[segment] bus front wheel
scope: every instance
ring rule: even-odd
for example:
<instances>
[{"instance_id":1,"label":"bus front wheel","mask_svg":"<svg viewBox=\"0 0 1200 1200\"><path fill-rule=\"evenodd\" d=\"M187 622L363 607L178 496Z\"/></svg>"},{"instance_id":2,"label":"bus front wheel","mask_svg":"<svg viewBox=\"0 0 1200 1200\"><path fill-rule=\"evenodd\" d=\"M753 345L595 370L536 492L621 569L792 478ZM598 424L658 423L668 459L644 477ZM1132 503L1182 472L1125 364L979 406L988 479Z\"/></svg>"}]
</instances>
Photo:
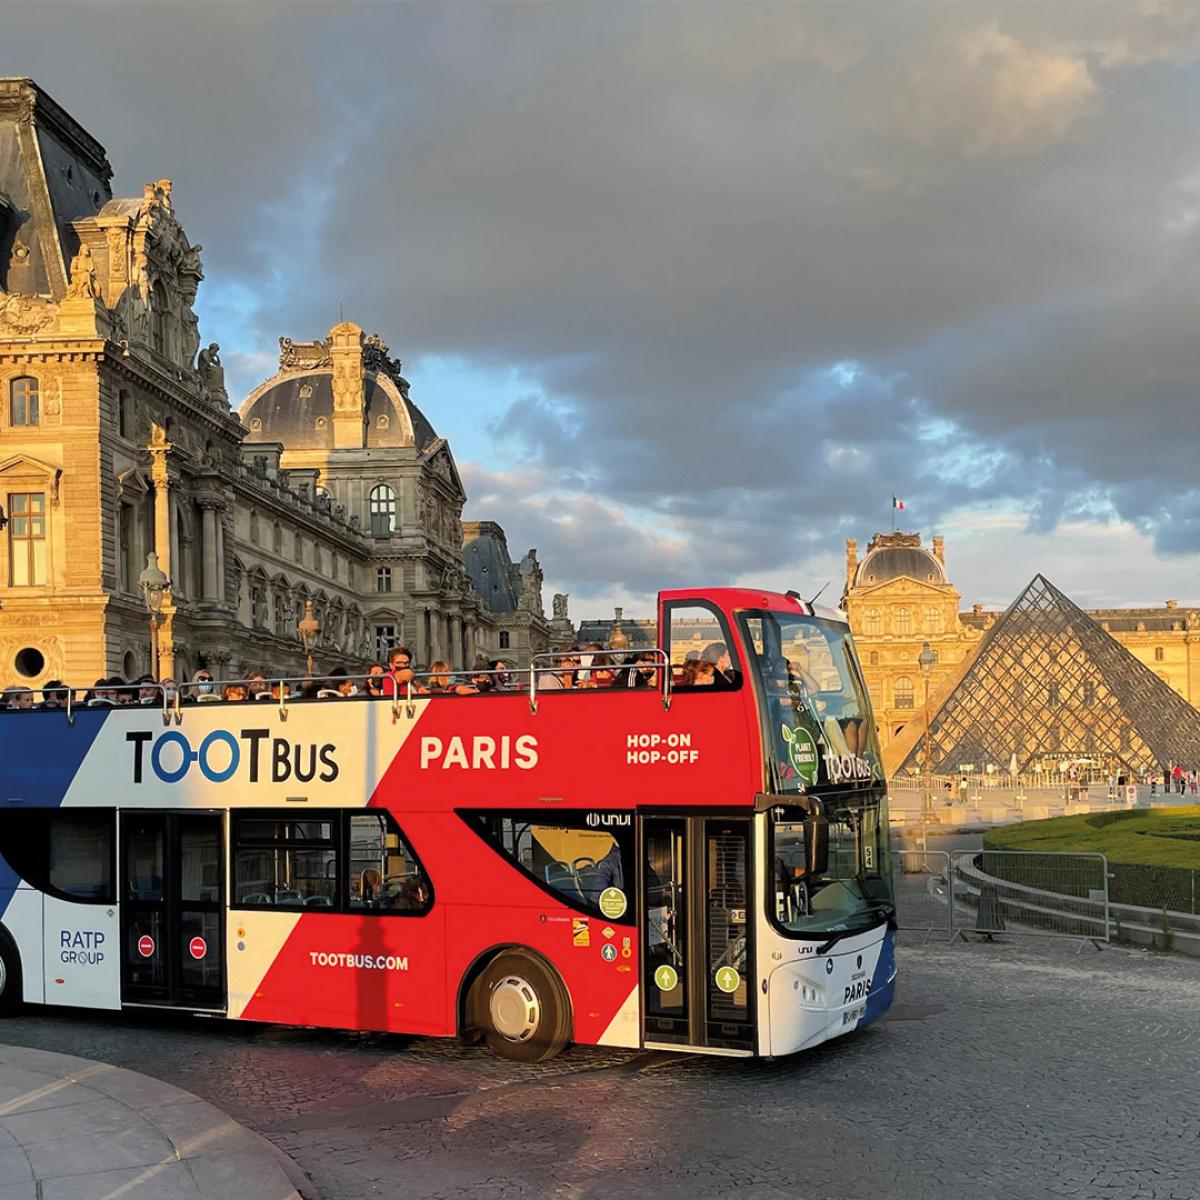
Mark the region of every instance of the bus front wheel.
<instances>
[{"instance_id":1,"label":"bus front wheel","mask_svg":"<svg viewBox=\"0 0 1200 1200\"><path fill-rule=\"evenodd\" d=\"M500 1056L517 1061L540 1062L554 1057L563 1049L570 1037L569 1001L564 987L556 973L539 959L517 951L506 951L492 960L477 981L478 997L476 1008L489 1047Z\"/></svg>"}]
</instances>

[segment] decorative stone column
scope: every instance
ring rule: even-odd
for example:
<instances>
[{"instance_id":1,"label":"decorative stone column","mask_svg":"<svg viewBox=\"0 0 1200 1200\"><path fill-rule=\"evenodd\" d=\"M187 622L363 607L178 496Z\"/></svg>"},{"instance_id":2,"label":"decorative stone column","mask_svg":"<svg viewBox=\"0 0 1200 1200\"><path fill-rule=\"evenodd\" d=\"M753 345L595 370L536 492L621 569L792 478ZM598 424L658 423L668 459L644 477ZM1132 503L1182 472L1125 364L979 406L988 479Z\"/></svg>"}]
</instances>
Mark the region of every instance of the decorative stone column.
<instances>
[{"instance_id":1,"label":"decorative stone column","mask_svg":"<svg viewBox=\"0 0 1200 1200\"><path fill-rule=\"evenodd\" d=\"M203 498L199 502L202 513L202 595L205 601L215 601L219 598L218 591L218 564L217 517L219 502L210 498Z\"/></svg>"}]
</instances>

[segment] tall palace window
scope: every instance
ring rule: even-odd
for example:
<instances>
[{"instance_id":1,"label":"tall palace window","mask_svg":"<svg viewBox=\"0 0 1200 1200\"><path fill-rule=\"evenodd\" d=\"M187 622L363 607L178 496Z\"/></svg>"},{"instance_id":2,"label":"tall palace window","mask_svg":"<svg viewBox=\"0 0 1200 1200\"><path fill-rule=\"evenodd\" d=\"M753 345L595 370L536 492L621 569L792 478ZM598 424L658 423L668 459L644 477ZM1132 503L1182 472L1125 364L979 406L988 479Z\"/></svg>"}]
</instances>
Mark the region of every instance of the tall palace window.
<instances>
[{"instance_id":1,"label":"tall palace window","mask_svg":"<svg viewBox=\"0 0 1200 1200\"><path fill-rule=\"evenodd\" d=\"M44 585L46 581L46 526L44 493L15 493L8 496L9 526L9 584L14 587Z\"/></svg>"},{"instance_id":2,"label":"tall palace window","mask_svg":"<svg viewBox=\"0 0 1200 1200\"><path fill-rule=\"evenodd\" d=\"M912 679L902 675L896 679L894 685L894 708L910 709L914 707L914 688Z\"/></svg>"},{"instance_id":3,"label":"tall palace window","mask_svg":"<svg viewBox=\"0 0 1200 1200\"><path fill-rule=\"evenodd\" d=\"M879 635L881 632L881 618L880 611L874 607L866 611L864 618L864 635Z\"/></svg>"},{"instance_id":4,"label":"tall palace window","mask_svg":"<svg viewBox=\"0 0 1200 1200\"><path fill-rule=\"evenodd\" d=\"M36 378L24 376L13 379L10 384L10 397L9 418L11 426L35 426L40 424L39 384Z\"/></svg>"},{"instance_id":5,"label":"tall palace window","mask_svg":"<svg viewBox=\"0 0 1200 1200\"><path fill-rule=\"evenodd\" d=\"M912 620L911 611L907 608L898 608L895 613L895 633L902 635L911 634L912 630Z\"/></svg>"},{"instance_id":6,"label":"tall palace window","mask_svg":"<svg viewBox=\"0 0 1200 1200\"><path fill-rule=\"evenodd\" d=\"M396 499L394 490L386 484L378 484L370 491L369 500L370 532L375 536L386 536L395 531L396 521Z\"/></svg>"}]
</instances>

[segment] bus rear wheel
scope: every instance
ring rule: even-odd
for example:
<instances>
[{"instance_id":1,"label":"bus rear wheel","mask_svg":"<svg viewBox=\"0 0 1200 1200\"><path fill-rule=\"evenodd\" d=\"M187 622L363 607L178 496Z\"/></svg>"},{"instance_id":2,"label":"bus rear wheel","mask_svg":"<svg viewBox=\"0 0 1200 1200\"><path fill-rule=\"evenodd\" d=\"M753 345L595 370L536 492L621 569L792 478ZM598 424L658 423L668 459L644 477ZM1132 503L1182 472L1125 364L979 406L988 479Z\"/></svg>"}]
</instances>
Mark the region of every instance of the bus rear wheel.
<instances>
[{"instance_id":1,"label":"bus rear wheel","mask_svg":"<svg viewBox=\"0 0 1200 1200\"><path fill-rule=\"evenodd\" d=\"M569 1001L564 987L556 973L540 960L528 954L510 951L502 953L492 960L477 981L477 1002L475 1007L489 1047L500 1056L516 1061L539 1062L553 1058L564 1048L570 1037Z\"/></svg>"},{"instance_id":2,"label":"bus rear wheel","mask_svg":"<svg viewBox=\"0 0 1200 1200\"><path fill-rule=\"evenodd\" d=\"M12 1015L20 1007L22 999L22 988L20 959L5 930L4 936L0 936L0 1016Z\"/></svg>"}]
</instances>

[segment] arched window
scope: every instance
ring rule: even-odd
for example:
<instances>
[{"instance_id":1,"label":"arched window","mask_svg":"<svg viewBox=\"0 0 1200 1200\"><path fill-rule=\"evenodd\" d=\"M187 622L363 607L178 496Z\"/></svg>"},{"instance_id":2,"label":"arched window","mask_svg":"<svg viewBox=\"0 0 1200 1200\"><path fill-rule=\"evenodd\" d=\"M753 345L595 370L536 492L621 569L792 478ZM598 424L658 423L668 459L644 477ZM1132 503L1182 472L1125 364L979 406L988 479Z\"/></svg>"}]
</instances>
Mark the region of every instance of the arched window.
<instances>
[{"instance_id":1,"label":"arched window","mask_svg":"<svg viewBox=\"0 0 1200 1200\"><path fill-rule=\"evenodd\" d=\"M893 702L895 708L914 708L914 688L912 679L902 675L896 679L894 685L894 697Z\"/></svg>"},{"instance_id":2,"label":"arched window","mask_svg":"<svg viewBox=\"0 0 1200 1200\"><path fill-rule=\"evenodd\" d=\"M912 618L911 611L906 608L898 608L895 613L895 633L902 635L911 634L912 630Z\"/></svg>"},{"instance_id":3,"label":"arched window","mask_svg":"<svg viewBox=\"0 0 1200 1200\"><path fill-rule=\"evenodd\" d=\"M35 377L23 376L13 379L10 383L10 404L9 417L11 426L35 426L40 424L39 384Z\"/></svg>"},{"instance_id":4,"label":"arched window","mask_svg":"<svg viewBox=\"0 0 1200 1200\"><path fill-rule=\"evenodd\" d=\"M396 523L396 499L394 490L386 484L378 484L370 492L369 501L370 532L375 536L386 536L394 532Z\"/></svg>"},{"instance_id":5,"label":"arched window","mask_svg":"<svg viewBox=\"0 0 1200 1200\"><path fill-rule=\"evenodd\" d=\"M881 632L881 615L878 609L873 608L867 610L864 616L864 627L863 631L865 635L879 635Z\"/></svg>"},{"instance_id":6,"label":"arched window","mask_svg":"<svg viewBox=\"0 0 1200 1200\"><path fill-rule=\"evenodd\" d=\"M1156 647L1154 653L1155 662L1161 662L1164 658L1164 651L1162 647Z\"/></svg>"},{"instance_id":7,"label":"arched window","mask_svg":"<svg viewBox=\"0 0 1200 1200\"><path fill-rule=\"evenodd\" d=\"M940 634L942 631L942 615L940 609L931 606L926 610L925 623L925 632L932 634Z\"/></svg>"}]
</instances>

